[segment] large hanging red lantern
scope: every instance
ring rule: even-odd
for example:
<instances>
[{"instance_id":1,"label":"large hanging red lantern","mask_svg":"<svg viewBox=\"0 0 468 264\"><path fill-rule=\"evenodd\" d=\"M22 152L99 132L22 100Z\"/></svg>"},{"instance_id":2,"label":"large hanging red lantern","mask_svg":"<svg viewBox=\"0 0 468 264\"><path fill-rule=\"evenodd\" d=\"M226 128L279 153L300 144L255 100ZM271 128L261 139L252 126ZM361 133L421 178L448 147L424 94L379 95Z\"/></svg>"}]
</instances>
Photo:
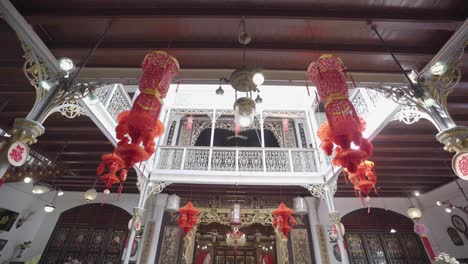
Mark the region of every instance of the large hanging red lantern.
<instances>
[{"instance_id":1,"label":"large hanging red lantern","mask_svg":"<svg viewBox=\"0 0 468 264\"><path fill-rule=\"evenodd\" d=\"M195 208L192 203L193 202L188 202L185 206L179 209L179 215L178 224L185 234L186 234L198 223L197 215L201 212Z\"/></svg>"},{"instance_id":2,"label":"large hanging red lantern","mask_svg":"<svg viewBox=\"0 0 468 264\"><path fill-rule=\"evenodd\" d=\"M365 123L360 119L348 97L348 87L345 77L349 77L340 58L334 56L329 54L324 54L316 61L311 63L307 72L308 77L315 83L320 100L323 102L327 119L328 121L321 126L317 133L322 142L322 149L329 155L331 155L334 147L336 146L335 151L334 164L344 167L350 172L355 172L359 164L368 158L372 155L372 146L368 140L362 138L362 133L365 128ZM360 148L357 149L351 149L352 142Z\"/></svg>"},{"instance_id":3,"label":"large hanging red lantern","mask_svg":"<svg viewBox=\"0 0 468 264\"><path fill-rule=\"evenodd\" d=\"M287 237L289 232L295 224L295 220L293 216L291 215L295 212L294 211L286 206L283 202L281 202L278 208L273 211L273 223L272 223L274 228L279 230L280 231Z\"/></svg>"},{"instance_id":4,"label":"large hanging red lantern","mask_svg":"<svg viewBox=\"0 0 468 264\"><path fill-rule=\"evenodd\" d=\"M127 174L125 168L131 168L137 163L149 159L155 151L155 138L161 136L164 131L164 125L158 120L162 106L163 101L168 91L171 81L179 71L179 65L176 59L165 52L161 51L155 51L147 54L142 64L143 73L140 80L139 89L140 93L136 99L131 109L120 113L117 118L118 124L116 128L116 137L119 141L113 154L106 155L102 156L102 163L98 169L98 175L100 175L107 169L110 173L103 176L101 178L109 189L112 184L120 182L116 175L117 171L122 170L120 177L120 181L125 181ZM113 164L118 164L118 170Z\"/></svg>"}]
</instances>

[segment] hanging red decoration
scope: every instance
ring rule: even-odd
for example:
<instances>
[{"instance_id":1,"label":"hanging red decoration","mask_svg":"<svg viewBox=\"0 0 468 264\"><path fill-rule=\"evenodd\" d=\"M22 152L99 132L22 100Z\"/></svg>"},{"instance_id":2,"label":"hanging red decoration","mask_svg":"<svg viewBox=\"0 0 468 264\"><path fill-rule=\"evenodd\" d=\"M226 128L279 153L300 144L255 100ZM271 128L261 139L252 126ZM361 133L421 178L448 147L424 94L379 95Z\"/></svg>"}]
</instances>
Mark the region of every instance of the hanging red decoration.
<instances>
[{"instance_id":1,"label":"hanging red decoration","mask_svg":"<svg viewBox=\"0 0 468 264\"><path fill-rule=\"evenodd\" d=\"M346 169L344 173L348 173L348 179L354 186L355 191L358 192L360 197L362 198L362 194L368 196L372 188L377 193L375 186L377 181L377 174L376 174L374 162L366 160L360 164L357 169L355 173L349 173Z\"/></svg>"},{"instance_id":2,"label":"hanging red decoration","mask_svg":"<svg viewBox=\"0 0 468 264\"><path fill-rule=\"evenodd\" d=\"M196 225L198 221L197 216L200 212L193 206L192 202L188 202L185 206L179 209L179 213L180 213L178 221L179 226L183 231L186 234Z\"/></svg>"},{"instance_id":3,"label":"hanging red decoration","mask_svg":"<svg viewBox=\"0 0 468 264\"><path fill-rule=\"evenodd\" d=\"M240 132L241 129L239 124L236 122L234 122L234 132L235 136L238 136Z\"/></svg>"},{"instance_id":4,"label":"hanging red decoration","mask_svg":"<svg viewBox=\"0 0 468 264\"><path fill-rule=\"evenodd\" d=\"M289 120L287 118L283 118L285 119L282 119L282 125L283 131L286 135L289 131Z\"/></svg>"},{"instance_id":5,"label":"hanging red decoration","mask_svg":"<svg viewBox=\"0 0 468 264\"><path fill-rule=\"evenodd\" d=\"M307 73L308 77L315 83L320 100L323 102L328 122L323 124L317 132L322 142L322 149L330 156L335 146L335 157L333 160L334 164L346 168L349 172L354 173L357 169L358 165L372 155L372 147L369 141L363 139L362 134L365 128L365 123L360 119L348 97L348 87L345 77L351 79L347 73L341 59L330 54L326 54L321 56L318 60L310 64ZM352 143L359 148L355 149L350 148Z\"/></svg>"},{"instance_id":6,"label":"hanging red decoration","mask_svg":"<svg viewBox=\"0 0 468 264\"><path fill-rule=\"evenodd\" d=\"M279 230L280 231L287 237L289 232L295 224L295 220L293 216L291 215L295 212L294 211L286 206L283 202L281 202L278 208L273 211L273 227Z\"/></svg>"},{"instance_id":7,"label":"hanging red decoration","mask_svg":"<svg viewBox=\"0 0 468 264\"><path fill-rule=\"evenodd\" d=\"M101 175L106 169L110 172L100 178L105 183L108 190L111 185L125 180L127 176L127 172L123 168L131 168L137 163L149 159L155 151L155 138L161 136L165 129L163 124L158 120L162 106L163 101L168 91L171 81L180 70L177 60L165 52L159 51L155 51L147 54L142 64L142 75L140 80L139 89L140 93L136 99L131 109L120 113L117 118L118 124L116 128L116 137L119 141L113 154L110 154L102 156L102 162L98 169L98 175ZM120 180L117 176L118 170L122 170L120 173ZM119 191L123 188L121 184Z\"/></svg>"},{"instance_id":8,"label":"hanging red decoration","mask_svg":"<svg viewBox=\"0 0 468 264\"><path fill-rule=\"evenodd\" d=\"M241 247L245 245L246 241L246 237L244 233L240 231L237 227L236 227L231 230L230 230L226 236L226 243L228 246L232 246L234 249L234 254L237 254L238 250L238 247Z\"/></svg>"},{"instance_id":9,"label":"hanging red decoration","mask_svg":"<svg viewBox=\"0 0 468 264\"><path fill-rule=\"evenodd\" d=\"M102 182L103 182L108 190L113 184L120 183L120 180L125 181L127 177L120 179L117 175L119 171L126 174L126 170L124 170L125 166L125 163L117 154L113 153L111 154L106 154L101 157L102 162L98 167L96 172ZM106 171L107 168L107 173Z\"/></svg>"},{"instance_id":10,"label":"hanging red decoration","mask_svg":"<svg viewBox=\"0 0 468 264\"><path fill-rule=\"evenodd\" d=\"M187 119L186 130L188 131L192 131L193 123L193 117L191 116Z\"/></svg>"}]
</instances>

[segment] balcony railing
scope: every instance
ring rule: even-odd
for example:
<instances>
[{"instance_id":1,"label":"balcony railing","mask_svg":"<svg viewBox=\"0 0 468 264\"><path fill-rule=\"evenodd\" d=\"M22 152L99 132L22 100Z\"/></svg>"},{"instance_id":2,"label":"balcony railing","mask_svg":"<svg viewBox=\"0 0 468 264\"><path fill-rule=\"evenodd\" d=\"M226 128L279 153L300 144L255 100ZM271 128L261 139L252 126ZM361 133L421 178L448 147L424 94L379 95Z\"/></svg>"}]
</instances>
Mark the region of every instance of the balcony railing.
<instances>
[{"instance_id":1,"label":"balcony railing","mask_svg":"<svg viewBox=\"0 0 468 264\"><path fill-rule=\"evenodd\" d=\"M230 172L265 173L280 172L287 173L318 173L318 165L316 161L316 149L310 149L265 148L252 148L206 147L189 147L163 146L159 148L159 154L156 170L207 171Z\"/></svg>"}]
</instances>

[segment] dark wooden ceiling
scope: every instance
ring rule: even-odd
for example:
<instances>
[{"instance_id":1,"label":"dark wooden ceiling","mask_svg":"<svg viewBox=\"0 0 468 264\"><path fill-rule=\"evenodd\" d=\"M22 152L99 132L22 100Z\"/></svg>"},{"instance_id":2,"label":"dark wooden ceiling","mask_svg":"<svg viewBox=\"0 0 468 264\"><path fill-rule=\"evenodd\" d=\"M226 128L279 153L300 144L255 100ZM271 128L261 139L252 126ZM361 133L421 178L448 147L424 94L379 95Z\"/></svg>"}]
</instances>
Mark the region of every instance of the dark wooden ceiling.
<instances>
[{"instance_id":1,"label":"dark wooden ceiling","mask_svg":"<svg viewBox=\"0 0 468 264\"><path fill-rule=\"evenodd\" d=\"M245 16L246 28L254 40L247 47L247 63L256 64L266 69L305 71L309 63L326 51L342 57L350 72L398 73L398 68L365 21L372 20L406 70L421 70L463 22L468 13L468 2L461 0L426 0L422 1L402 0L387 1L367 0L272 1L254 0L236 1L206 0L202 1L126 0L99 1L81 0L51 0L35 1L17 0L12 2L25 17L56 57L69 56L79 65L112 19L112 26L87 66L91 67L138 68L145 54L154 49L164 49L176 57L183 68L234 69L242 64L242 47L237 41L241 17ZM450 166L451 154L445 152L435 138L436 130L427 120L409 126L393 121L374 140L375 154L373 159L378 166L380 193L384 196L405 196L413 190L429 191L454 179ZM81 117L70 120L55 113L45 122L46 132L33 147L43 154L58 158L73 174L58 179L56 183L66 190L83 191L93 184L100 155L113 150L111 145L89 118ZM0 21L0 35L2 42L0 53L0 97L8 102L0 114L0 128L9 129L14 118L26 116L34 100L34 92L22 73L22 51L16 36L5 22ZM466 77L449 98L449 110L458 124L468 125L468 81ZM289 197L308 194L302 187L276 187L238 186L236 196L247 196L251 193L262 193L266 196L277 196L280 192ZM230 190L233 186L192 186L179 184L168 186L167 191L186 195L189 188L194 195L205 196L222 195ZM354 196L351 185L345 184L340 176L338 196ZM123 191L136 192L135 177L130 176ZM468 74L468 56L464 56L463 73Z\"/></svg>"}]
</instances>

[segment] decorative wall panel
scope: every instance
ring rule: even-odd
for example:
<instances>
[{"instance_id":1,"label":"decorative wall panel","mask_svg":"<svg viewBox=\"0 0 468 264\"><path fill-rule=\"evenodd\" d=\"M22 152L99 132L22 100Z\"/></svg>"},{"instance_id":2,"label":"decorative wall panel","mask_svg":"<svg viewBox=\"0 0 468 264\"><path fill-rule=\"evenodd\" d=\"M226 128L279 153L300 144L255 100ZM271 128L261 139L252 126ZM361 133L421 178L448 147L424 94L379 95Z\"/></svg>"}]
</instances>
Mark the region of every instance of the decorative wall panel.
<instances>
[{"instance_id":1,"label":"decorative wall panel","mask_svg":"<svg viewBox=\"0 0 468 264\"><path fill-rule=\"evenodd\" d=\"M312 264L310 248L309 242L308 233L307 229L303 228L296 228L291 230L291 243L293 263L296 264Z\"/></svg>"},{"instance_id":2,"label":"decorative wall panel","mask_svg":"<svg viewBox=\"0 0 468 264\"><path fill-rule=\"evenodd\" d=\"M163 264L177 264L178 254L179 250L180 236L180 228L177 226L166 226L164 232L162 241L160 254L158 263Z\"/></svg>"}]
</instances>

